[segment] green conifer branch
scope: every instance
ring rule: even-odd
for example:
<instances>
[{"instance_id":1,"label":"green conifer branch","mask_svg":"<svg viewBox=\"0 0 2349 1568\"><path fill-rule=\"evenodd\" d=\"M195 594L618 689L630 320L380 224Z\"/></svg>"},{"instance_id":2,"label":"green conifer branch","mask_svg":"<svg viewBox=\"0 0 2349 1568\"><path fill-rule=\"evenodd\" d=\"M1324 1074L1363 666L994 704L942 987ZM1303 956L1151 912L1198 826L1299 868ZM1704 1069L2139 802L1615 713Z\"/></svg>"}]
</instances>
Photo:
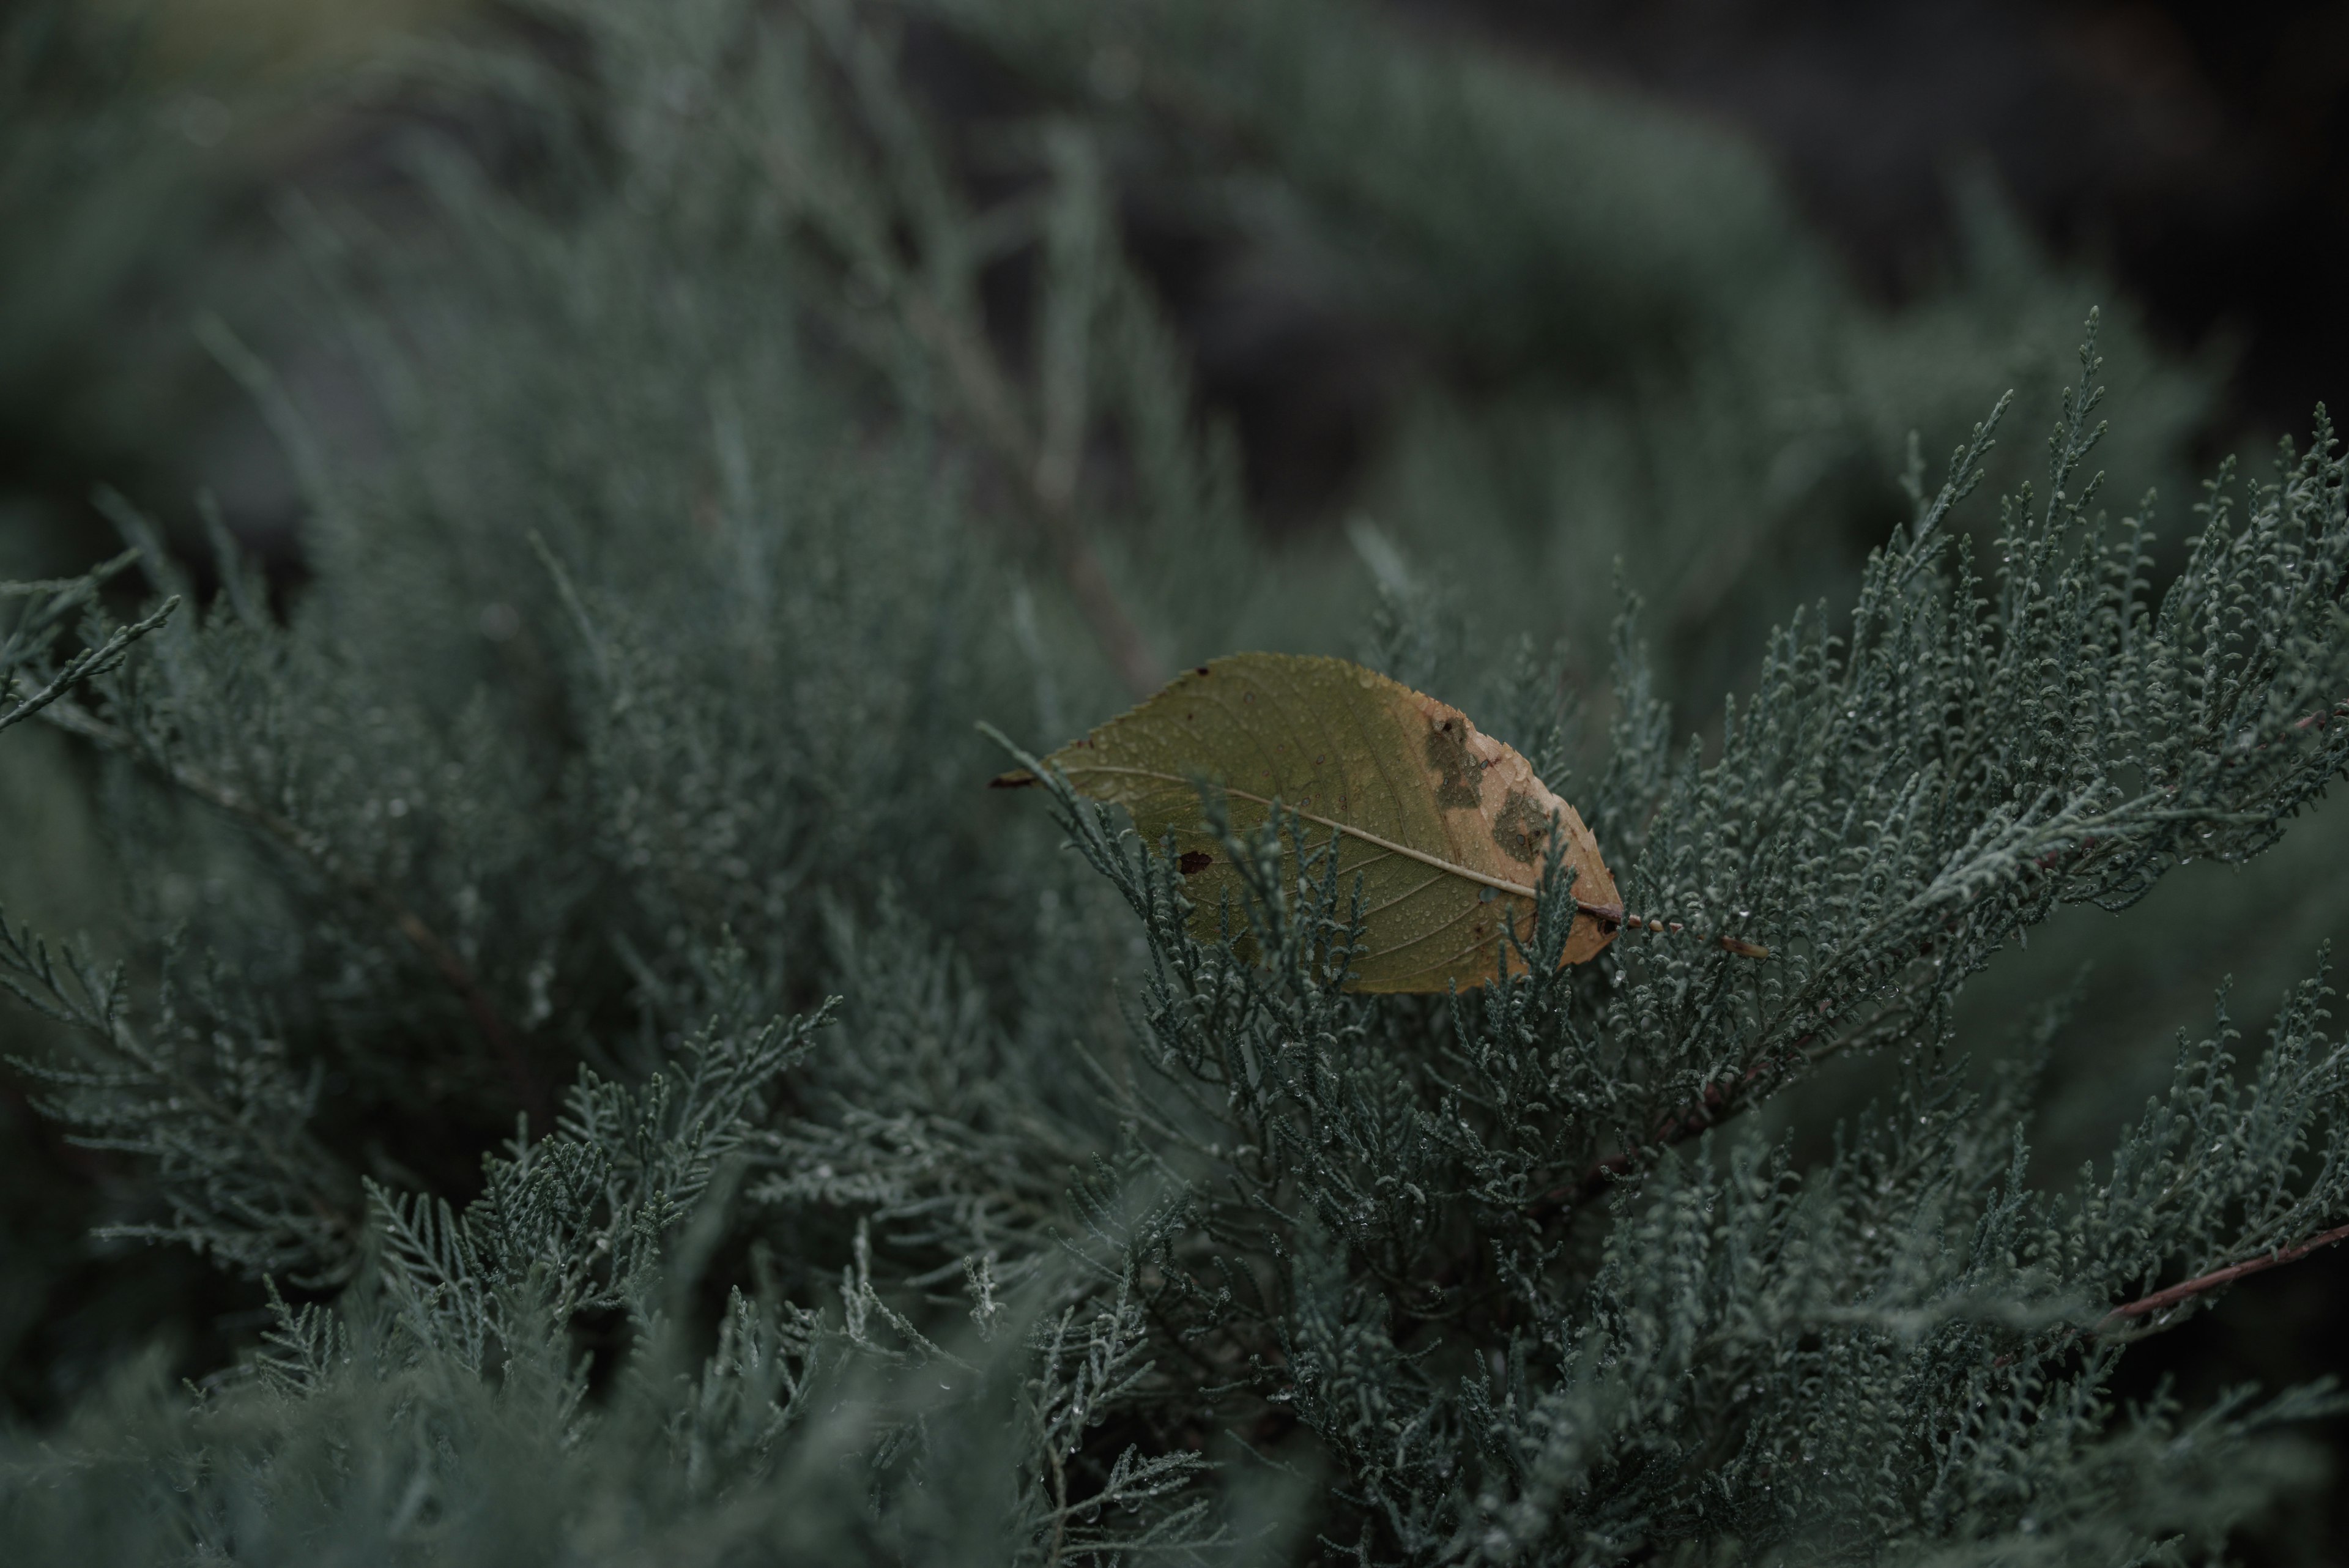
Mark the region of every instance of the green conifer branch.
<instances>
[{"instance_id":1,"label":"green conifer branch","mask_svg":"<svg viewBox=\"0 0 2349 1568\"><path fill-rule=\"evenodd\" d=\"M101 1386L46 1430L0 1424L0 1538L27 1562L511 1557L516 1539L578 1562L1178 1563L2162 1562L2222 1552L2254 1511L2284 1510L2330 1392L2117 1408L2115 1369L2227 1285L2349 1237L2349 1054L2313 980L2242 1063L2230 1022L2183 1037L2167 1085L2074 1181L2033 1179L2021 1128L2095 1122L2124 1075L2097 1060L2041 1088L2034 1064L2083 1048L2017 944L2085 941L2064 903L2127 908L2188 859L2253 863L2288 833L2304 867L2338 858L2316 795L2346 760L2344 470L2326 431L2264 481L2210 491L2199 540L2157 567L2149 515L2106 523L2086 477L2096 393L2075 382L2038 487L1991 470L1987 421L1863 573L1850 613L1814 611L1905 427L1961 431L2070 296L2033 258L1897 310L1852 299L1749 157L1670 119L1327 0L937 0L912 7L564 0L543 47L435 56L447 123L517 139L494 166L451 143L395 224L318 218L385 418L366 442L300 379L225 354L302 451L305 576L274 603L225 548L226 614L146 637L100 691L43 713L133 765L102 770L125 970L0 924L0 969L72 1043L24 1069L71 1135L135 1154L95 1195L129 1230L319 1290L223 1328L247 1355L184 1391L103 1379L103 1322L182 1323L140 1253L35 1244L98 1309L24 1342L0 1289L1 1388ZM1259 542L1195 414L1182 337L1116 252L1112 178L1146 178L1260 281L1402 328L1428 360L1360 478L1375 659L1514 743L1590 823L1629 906L1695 933L1751 932L1769 959L1645 934L1561 967L1576 906L1554 859L1510 984L1371 999L1345 984L1369 919L1321 824L1215 831L1237 889L1204 912L1180 863L1063 789L1043 791L1076 855L979 783L970 721L1028 712L1057 741L1113 701L1084 670L1146 684L1054 538L1064 521L1164 647L1340 646L1362 618L1361 573ZM2121 335L2113 468L2168 480L2199 383ZM486 1051L445 1004L496 991L561 1097L502 1141L475 1111ZM1657 670L1618 619L1613 719L1586 742L1573 699L1607 638L1606 556L1621 549L1669 634ZM1829 1149L1769 1143L1744 1111L1867 1081ZM2248 919L2147 908L2116 929L2224 962ZM942 132L923 106L968 47L1005 89ZM1027 540L1067 586L1068 614L998 614ZM1696 748L1665 701L1675 682L1741 691ZM11 803L88 782L31 745L8 758ZM28 834L2 874L109 886ZM1992 543L1955 532L1974 485L2011 492ZM1032 358L993 308L1032 262ZM19 661L9 703L68 664L47 641ZM223 853L180 800L275 852ZM2293 876L2305 923L2331 919L2323 876ZM252 340L308 354L290 312Z\"/></svg>"},{"instance_id":2,"label":"green conifer branch","mask_svg":"<svg viewBox=\"0 0 2349 1568\"><path fill-rule=\"evenodd\" d=\"M42 715L56 727L133 761L176 789L254 828L379 914L425 960L462 1004L522 1107L543 1124L552 1119L552 1104L522 1047L469 965L391 888L349 866L325 840L243 794L141 743L128 732L68 701L57 701Z\"/></svg>"},{"instance_id":3,"label":"green conifer branch","mask_svg":"<svg viewBox=\"0 0 2349 1568\"><path fill-rule=\"evenodd\" d=\"M137 621L104 629L104 637L51 667L50 651L72 618L95 614L99 589L140 558L140 551L132 548L76 577L40 581L0 583L0 601L26 601L0 635L0 732L37 715L73 690L120 667L134 643L160 629L178 609L181 599L171 596ZM33 691L23 690L28 678L37 685Z\"/></svg>"}]
</instances>

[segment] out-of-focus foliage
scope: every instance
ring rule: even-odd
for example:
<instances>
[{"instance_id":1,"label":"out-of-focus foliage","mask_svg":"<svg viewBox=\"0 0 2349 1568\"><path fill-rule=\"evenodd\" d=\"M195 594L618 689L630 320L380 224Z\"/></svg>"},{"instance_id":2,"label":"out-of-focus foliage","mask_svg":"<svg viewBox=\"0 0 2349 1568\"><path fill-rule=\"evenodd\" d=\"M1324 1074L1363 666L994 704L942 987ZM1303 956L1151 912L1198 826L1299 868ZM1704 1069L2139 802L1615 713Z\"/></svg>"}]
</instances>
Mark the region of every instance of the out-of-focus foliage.
<instances>
[{"instance_id":1,"label":"out-of-focus foliage","mask_svg":"<svg viewBox=\"0 0 2349 1568\"><path fill-rule=\"evenodd\" d=\"M1476 619L1502 634L1608 625L1616 607L1616 561L1655 603L1674 667L1704 699L1736 680L1766 628L1798 602L1848 592L1851 567L1895 504L1910 431L1946 447L2008 389L2028 429L2050 421L2072 372L2067 345L2099 286L2049 264L1980 181L1961 188L1964 246L1945 286L1897 313L1868 306L1797 217L1761 156L1733 139L1651 104L1475 51L1430 46L1403 30L1370 26L1347 5L948 3L947 11L1107 121L1153 198L1213 212L1254 237L1257 265L1328 307L1381 322L1444 373L1415 379L1360 501L1412 559L1437 563L1474 597ZM2106 309L2107 379L2133 412L2107 461L2137 485L2191 483L2182 453L2212 397L2208 372L2168 357ZM1998 483L2025 478L2032 464L2001 458ZM1580 645L1585 666L1604 666L1599 638Z\"/></svg>"},{"instance_id":2,"label":"out-of-focus foliage","mask_svg":"<svg viewBox=\"0 0 2349 1568\"><path fill-rule=\"evenodd\" d=\"M69 5L40 3L14 7L0 21L0 458L7 467L0 504L9 520L8 565L18 571L47 566L36 530L57 485L87 479L106 465L133 466L181 440L161 428L183 412L188 358L178 325L151 331L158 297L186 279L186 259L210 234L219 193L213 154L233 130L233 110L195 79L177 88L143 75L140 42L127 23L108 21Z\"/></svg>"}]
</instances>

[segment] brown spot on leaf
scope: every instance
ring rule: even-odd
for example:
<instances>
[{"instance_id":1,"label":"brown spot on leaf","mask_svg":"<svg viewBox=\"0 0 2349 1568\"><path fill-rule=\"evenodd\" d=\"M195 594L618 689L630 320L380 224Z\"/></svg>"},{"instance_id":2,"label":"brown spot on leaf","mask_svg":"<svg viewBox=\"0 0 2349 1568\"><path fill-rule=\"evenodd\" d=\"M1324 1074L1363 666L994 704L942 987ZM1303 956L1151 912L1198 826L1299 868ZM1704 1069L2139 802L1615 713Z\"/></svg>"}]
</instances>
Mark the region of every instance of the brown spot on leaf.
<instances>
[{"instance_id":1,"label":"brown spot on leaf","mask_svg":"<svg viewBox=\"0 0 2349 1568\"><path fill-rule=\"evenodd\" d=\"M1537 805L1532 797L1523 790L1511 790L1494 823L1491 838L1501 850L1517 862L1530 864L1538 858L1551 829L1550 815Z\"/></svg>"},{"instance_id":2,"label":"brown spot on leaf","mask_svg":"<svg viewBox=\"0 0 2349 1568\"><path fill-rule=\"evenodd\" d=\"M1001 789L1030 787L1040 783L1036 775L1027 769L1019 769L997 775L989 780L988 787Z\"/></svg>"},{"instance_id":3,"label":"brown spot on leaf","mask_svg":"<svg viewBox=\"0 0 2349 1568\"><path fill-rule=\"evenodd\" d=\"M1209 667L1200 666L1195 668L1195 673L1199 676L1204 677L1210 675Z\"/></svg>"},{"instance_id":4,"label":"brown spot on leaf","mask_svg":"<svg viewBox=\"0 0 2349 1568\"><path fill-rule=\"evenodd\" d=\"M1476 807L1480 803L1483 763L1467 750L1467 722L1454 712L1430 719L1426 750L1429 764L1438 774L1437 802L1446 807Z\"/></svg>"},{"instance_id":5,"label":"brown spot on leaf","mask_svg":"<svg viewBox=\"0 0 2349 1568\"><path fill-rule=\"evenodd\" d=\"M1195 850L1183 853L1176 861L1177 870L1186 877L1199 874L1214 863L1214 856L1206 852Z\"/></svg>"}]
</instances>

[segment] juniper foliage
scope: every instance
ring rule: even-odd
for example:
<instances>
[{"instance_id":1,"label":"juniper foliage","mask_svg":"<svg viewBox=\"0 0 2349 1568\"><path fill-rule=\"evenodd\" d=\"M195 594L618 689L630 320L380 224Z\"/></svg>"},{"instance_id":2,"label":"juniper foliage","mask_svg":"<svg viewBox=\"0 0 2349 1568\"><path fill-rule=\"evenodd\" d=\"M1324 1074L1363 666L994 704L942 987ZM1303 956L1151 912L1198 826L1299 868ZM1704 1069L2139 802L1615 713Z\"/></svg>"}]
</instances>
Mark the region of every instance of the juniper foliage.
<instances>
[{"instance_id":1,"label":"juniper foliage","mask_svg":"<svg viewBox=\"0 0 2349 1568\"><path fill-rule=\"evenodd\" d=\"M1229 442L1196 421L1174 333L1117 240L1118 175L1153 114L1235 113L1280 203L1386 248L1374 273L1491 353L1553 254L1718 325L1751 277L1602 257L1570 204L1511 206L1549 149L1588 142L1607 109L1306 8L1219 6L1257 74L1203 83L1182 8L1101 7L1123 53L1049 9L947 5L916 19L1024 80L1044 106L976 151L929 124L885 16L848 5L582 4L548 13L575 48L410 61L434 88L490 97L530 130L530 157L502 178L433 140L414 156L437 215L429 244L400 244L324 201L285 213L384 427L355 439L222 327L211 344L278 428L305 485L306 582L280 612L224 534L206 607L140 513L109 502L151 582L148 607L105 597L125 566L10 589L0 696L75 745L123 868L119 919L72 942L0 922L0 976L47 1025L11 1039L38 1103L125 1188L109 1241L191 1247L243 1281L259 1313L234 1363L175 1388L167 1349L115 1366L54 1431L0 1438L0 1529L24 1562L2192 1562L2321 1480L2302 1431L2345 1407L2325 1386L2125 1407L2112 1388L2127 1349L2349 1222L2349 1060L2321 972L2290 992L2254 1059L2223 1004L2106 1156L2064 1184L2033 1176L2027 1125L2074 1028L2058 997L2005 1009L2003 1047L1960 1017L2067 904L2127 910L2189 862L2248 863L2294 833L2349 757L2349 471L2326 424L2252 484L2222 469L2182 556L2158 557L2152 500L2116 521L2099 501L2095 321L2033 484L1997 467L1992 412L1864 565L1848 605L1793 607L1707 738L1682 739L1636 612L1532 621L1557 648L1474 628L1513 622L1407 518L1356 530L1369 572L1257 537ZM1344 992L1360 901L1297 818L1226 842L1248 887L1220 942L1196 940L1172 858L1055 781L1047 814L978 788L995 763L975 720L1050 743L1172 663L1254 642L1324 647L1358 634L1374 661L1463 702L1583 810L1633 908L1770 945L1765 961L1658 933L1565 971L1568 878L1549 865L1521 981L1433 1000ZM1475 132L1501 195L1349 151L1330 125L1383 136L1398 103ZM1620 419L1688 440L1758 419L1738 374L1691 373ZM1814 1158L1784 1117L1849 1058L1876 1063L1883 1094ZM1787 227L1768 321L1803 295L1860 346L1924 328L1846 314ZM1525 516L1467 502L1462 560L1506 562ZM1648 129L1656 179L1723 166L1694 131ZM1798 554L1804 504L1781 497L1754 548ZM1689 470L1754 496L1754 442ZM1466 247L1493 269L1482 291L1424 290ZM1613 680L1587 711L1573 673L1604 639ZM1335 36L1349 63L1306 77L1305 44ZM1666 544L1702 509L1648 498ZM1593 393L1518 386L1552 415ZM2160 424L2176 370L2139 379ZM1496 208L1525 232L1466 242Z\"/></svg>"},{"instance_id":2,"label":"juniper foliage","mask_svg":"<svg viewBox=\"0 0 2349 1568\"><path fill-rule=\"evenodd\" d=\"M2337 458L2290 458L2238 521L2217 488L2189 566L2154 604L2144 600L2141 519L2106 527L2067 492L2093 435L2094 354L2052 442L2047 504L2012 498L1993 596L1940 528L1971 487L1986 426L1867 574L1845 638L1798 622L1775 641L1756 695L1728 719L1718 759L1668 758L1662 712L1627 703L1590 806L1600 842L1631 846L1626 900L1759 933L1775 955L1760 968L1712 946L1635 938L1596 982L1557 964L1570 909L1555 864L1526 957L1536 978L1423 1012L1339 996L1361 909L1299 825L1226 849L1253 871L1250 934L1270 973L1187 940L1179 873L1065 790L1063 821L1152 933L1144 1066L1126 1085L1129 1113L1199 1207L1191 1235L1161 1243L1165 1314L1210 1341L1233 1328L1229 1249L1294 1271L1233 1349L1346 1464L1368 1551L1592 1561L1711 1541L1869 1556L1910 1532L1939 1542L2049 1531L2051 1561L2116 1549L2133 1506L2150 1531L2165 1485L2054 1479L2087 1458L2107 1353L2077 1341L2187 1303L2106 1304L2300 1244L2336 1225L2349 1186L2336 1116L2344 1062L2313 981L2288 1005L2252 1086L2237 1087L2225 1031L2182 1054L2170 1092L2116 1148L2107 1176L2059 1198L2028 1189L2017 1122L2029 1077L1967 1095L1940 1048L1955 989L2063 900L2127 905L2184 858L2256 855L2348 759L2335 717L2344 546ZM1829 1054L1892 1046L1904 1054L1901 1103L1858 1127L1831 1165L1805 1172L1751 1141L1687 1162L1672 1147L1787 1086ZM2002 1399L2015 1404L2007 1424L1971 1422Z\"/></svg>"}]
</instances>

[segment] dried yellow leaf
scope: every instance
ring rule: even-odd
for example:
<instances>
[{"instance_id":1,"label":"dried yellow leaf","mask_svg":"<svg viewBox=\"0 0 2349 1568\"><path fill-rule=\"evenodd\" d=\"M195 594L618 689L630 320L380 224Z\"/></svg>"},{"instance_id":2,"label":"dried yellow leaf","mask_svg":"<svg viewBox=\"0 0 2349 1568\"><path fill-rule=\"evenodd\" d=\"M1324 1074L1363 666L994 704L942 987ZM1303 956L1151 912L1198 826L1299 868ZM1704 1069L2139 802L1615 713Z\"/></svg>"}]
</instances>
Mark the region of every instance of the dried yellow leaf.
<instances>
[{"instance_id":1,"label":"dried yellow leaf","mask_svg":"<svg viewBox=\"0 0 2349 1568\"><path fill-rule=\"evenodd\" d=\"M1476 985L1523 965L1505 940L1509 929L1530 938L1536 892L1553 831L1562 834L1578 910L1563 961L1585 961L1607 947L1625 920L1620 897L1592 835L1572 806L1548 790L1518 752L1479 731L1460 711L1359 665L1331 659L1253 652L1221 659L1179 677L1154 697L1046 759L1083 795L1123 805L1153 843L1172 833L1195 909L1195 929L1211 936L1226 893L1237 899L1238 881L1201 818L1198 784L1220 785L1235 828L1260 826L1276 801L1309 823L1342 833L1338 868L1341 886L1361 886L1364 928L1349 985L1363 992L1431 992ZM1008 786L1035 782L1024 771L995 781Z\"/></svg>"}]
</instances>

